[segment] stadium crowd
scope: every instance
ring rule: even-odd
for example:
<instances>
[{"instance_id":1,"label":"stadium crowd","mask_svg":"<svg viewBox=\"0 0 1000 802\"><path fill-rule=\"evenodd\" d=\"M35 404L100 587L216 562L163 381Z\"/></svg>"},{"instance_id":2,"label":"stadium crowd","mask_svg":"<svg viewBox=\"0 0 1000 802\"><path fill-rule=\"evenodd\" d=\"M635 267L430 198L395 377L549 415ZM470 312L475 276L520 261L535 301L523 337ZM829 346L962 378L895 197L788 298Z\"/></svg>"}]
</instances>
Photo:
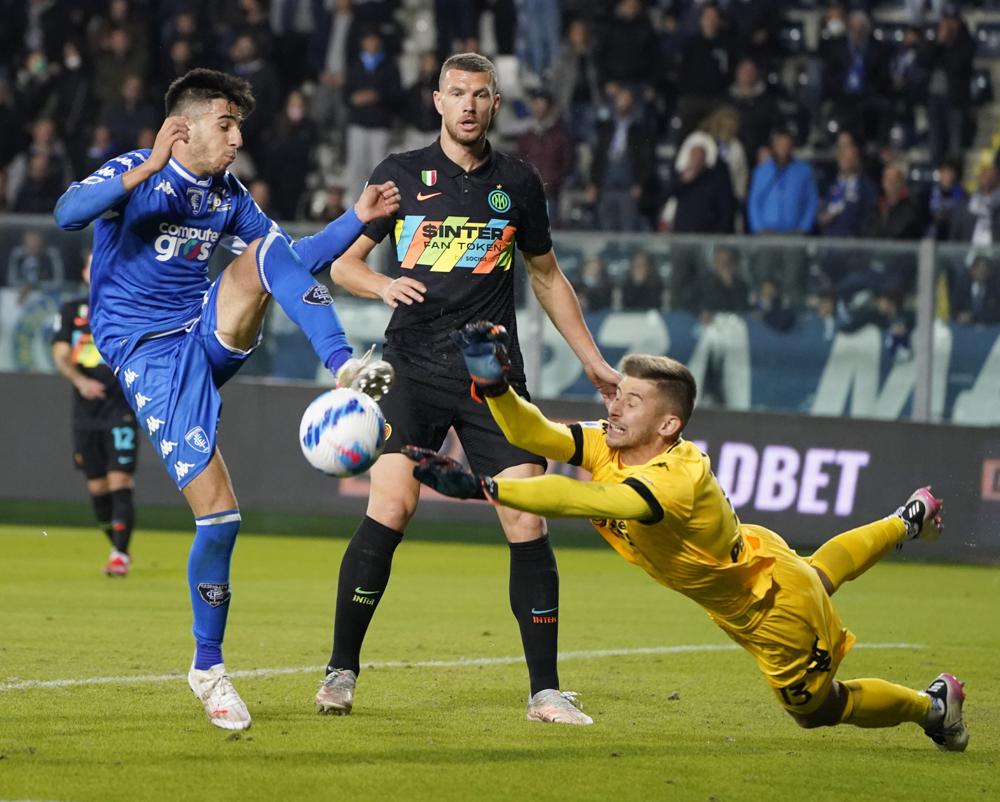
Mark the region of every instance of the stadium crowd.
<instances>
[{"instance_id":1,"label":"stadium crowd","mask_svg":"<svg viewBox=\"0 0 1000 802\"><path fill-rule=\"evenodd\" d=\"M989 69L976 69L977 54L1000 54L1000 32L966 22L967 8L990 14L991 0L959 4L919 0L782 3L780 14L768 0L619 0L605 4L574 0L194 0L35 0L5 3L0 40L0 212L48 214L66 185L122 151L151 145L162 116L160 100L170 82L193 66L209 66L243 75L253 85L258 108L246 123L246 146L234 168L266 212L284 221L328 221L350 204L374 166L390 151L421 146L435 137L440 123L432 99L441 59L453 51L482 49L516 66L502 71L505 109L492 136L498 145L533 162L545 180L554 227L564 229L917 240L928 236L984 249L1000 242L1000 172L995 164L968 156L980 118L976 109L992 99ZM913 290L913 260L871 268L863 258L820 258L808 267L801 249L762 250L749 260L724 247L706 255L679 248L672 257L666 297L643 283L665 281L651 254L637 251L612 292L594 256L575 277L591 308L668 304L700 315L753 309L787 327L789 315L768 310L832 300L847 327L884 310L903 309ZM949 273L950 317L980 323L1000 323L1000 278L991 258L976 251ZM6 285L60 270L22 256L41 244L29 236L7 263ZM861 317L843 314L860 296L869 300ZM420 38L421 21L431 20L434 30Z\"/></svg>"}]
</instances>

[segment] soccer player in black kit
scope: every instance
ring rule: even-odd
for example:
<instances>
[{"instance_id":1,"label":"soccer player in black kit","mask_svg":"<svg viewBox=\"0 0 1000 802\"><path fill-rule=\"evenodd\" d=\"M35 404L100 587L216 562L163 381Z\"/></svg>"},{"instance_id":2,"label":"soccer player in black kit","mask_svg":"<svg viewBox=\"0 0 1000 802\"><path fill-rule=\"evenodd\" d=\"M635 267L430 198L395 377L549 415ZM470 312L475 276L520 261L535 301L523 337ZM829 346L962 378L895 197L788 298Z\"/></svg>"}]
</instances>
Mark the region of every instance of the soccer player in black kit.
<instances>
[{"instance_id":1,"label":"soccer player in black kit","mask_svg":"<svg viewBox=\"0 0 1000 802\"><path fill-rule=\"evenodd\" d=\"M509 383L527 398L514 312L514 248L520 248L534 294L607 402L613 397L620 375L603 359L584 321L577 298L553 254L543 186L537 172L527 163L494 151L485 136L500 103L494 64L481 55L468 53L450 57L442 66L435 104L442 118L440 139L424 149L389 156L373 171L369 184L394 179L402 194L401 205L394 217L372 222L331 269L333 281L356 296L381 300L395 310L386 331L384 358L396 369L396 384L380 402L390 429L385 451L372 469L368 511L347 547L340 569L332 654L315 700L320 713L351 713L363 639L389 579L392 557L417 506L420 486L401 447L410 444L438 450L452 425L475 471L490 475L522 478L543 474L546 460L508 444L486 407L470 397L469 379L461 353L448 334L472 321L487 319L503 324L511 335ZM558 571L542 518L507 508L496 509L510 547L510 605L519 626L530 678L528 719L573 724L593 723L574 703L574 694L560 691L557 669ZM390 234L397 260L390 276L375 272L364 262L376 244Z\"/></svg>"},{"instance_id":2,"label":"soccer player in black kit","mask_svg":"<svg viewBox=\"0 0 1000 802\"><path fill-rule=\"evenodd\" d=\"M63 304L56 322L52 342L53 359L57 369L73 386L73 444L75 466L84 472L96 519L113 546L103 571L109 576L127 576L131 562L129 546L134 524L133 477L136 466L138 438L135 419L112 370L104 361L94 344L90 328L89 298L85 295ZM90 256L88 253L83 269L83 280L89 285Z\"/></svg>"}]
</instances>

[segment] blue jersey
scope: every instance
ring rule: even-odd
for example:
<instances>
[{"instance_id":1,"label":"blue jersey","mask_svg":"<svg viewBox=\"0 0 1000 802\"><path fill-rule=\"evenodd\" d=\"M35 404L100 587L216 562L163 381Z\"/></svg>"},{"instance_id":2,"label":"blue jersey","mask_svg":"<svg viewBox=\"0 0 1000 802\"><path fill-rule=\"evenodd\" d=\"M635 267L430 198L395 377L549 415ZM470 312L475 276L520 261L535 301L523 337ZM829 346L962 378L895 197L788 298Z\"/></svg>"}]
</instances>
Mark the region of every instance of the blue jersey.
<instances>
[{"instance_id":1,"label":"blue jersey","mask_svg":"<svg viewBox=\"0 0 1000 802\"><path fill-rule=\"evenodd\" d=\"M190 173L172 157L166 167L133 189L96 221L91 272L91 325L95 343L108 363L117 369L142 339L188 328L200 317L203 301L210 285L207 264L217 245L239 254L253 241L277 229L290 242L290 238L262 211L239 180L228 172L202 179ZM149 158L150 150L136 150L112 159L88 177L70 185L56 210L72 217L74 197L102 182L121 182L121 175ZM91 220L72 221L66 228L84 228Z\"/></svg>"}]
</instances>

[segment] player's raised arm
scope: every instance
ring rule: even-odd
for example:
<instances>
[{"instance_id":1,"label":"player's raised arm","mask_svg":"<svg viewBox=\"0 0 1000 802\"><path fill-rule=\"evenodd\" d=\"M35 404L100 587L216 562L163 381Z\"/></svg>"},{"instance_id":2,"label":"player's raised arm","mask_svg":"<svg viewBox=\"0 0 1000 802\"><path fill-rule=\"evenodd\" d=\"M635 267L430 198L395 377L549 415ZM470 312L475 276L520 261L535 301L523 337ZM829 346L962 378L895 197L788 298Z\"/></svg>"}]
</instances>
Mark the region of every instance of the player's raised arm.
<instances>
[{"instance_id":1,"label":"player's raised arm","mask_svg":"<svg viewBox=\"0 0 1000 802\"><path fill-rule=\"evenodd\" d=\"M155 139L154 145L148 157L142 158L137 154L116 158L82 181L72 183L58 200L55 209L55 218L58 225L65 230L80 230L122 202L133 189L164 168L170 159L173 147L179 141L187 142L189 137L188 119L184 117L174 116L165 119Z\"/></svg>"},{"instance_id":2,"label":"player's raised arm","mask_svg":"<svg viewBox=\"0 0 1000 802\"><path fill-rule=\"evenodd\" d=\"M588 378L600 393L606 405L610 404L621 376L602 356L584 320L575 291L558 264L554 253L551 249L544 253L534 255L522 252L530 278L532 289L546 313L581 362Z\"/></svg>"}]
</instances>

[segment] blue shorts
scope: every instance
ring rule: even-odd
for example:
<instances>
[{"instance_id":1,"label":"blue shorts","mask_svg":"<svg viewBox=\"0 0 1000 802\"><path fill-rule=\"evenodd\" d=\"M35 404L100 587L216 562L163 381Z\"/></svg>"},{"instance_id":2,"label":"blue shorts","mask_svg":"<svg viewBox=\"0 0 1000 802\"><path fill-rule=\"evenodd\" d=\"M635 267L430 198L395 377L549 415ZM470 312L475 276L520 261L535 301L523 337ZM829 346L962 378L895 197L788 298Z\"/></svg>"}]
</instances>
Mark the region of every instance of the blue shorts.
<instances>
[{"instance_id":1,"label":"blue shorts","mask_svg":"<svg viewBox=\"0 0 1000 802\"><path fill-rule=\"evenodd\" d=\"M216 447L217 429L222 403L218 389L239 370L259 343L260 337L252 350L242 351L225 345L217 338L217 309L218 278L206 293L201 317L184 330L153 337L140 343L119 369L118 378L126 397L136 416L137 424L148 436L178 488L182 489L203 471L213 457Z\"/></svg>"}]
</instances>

